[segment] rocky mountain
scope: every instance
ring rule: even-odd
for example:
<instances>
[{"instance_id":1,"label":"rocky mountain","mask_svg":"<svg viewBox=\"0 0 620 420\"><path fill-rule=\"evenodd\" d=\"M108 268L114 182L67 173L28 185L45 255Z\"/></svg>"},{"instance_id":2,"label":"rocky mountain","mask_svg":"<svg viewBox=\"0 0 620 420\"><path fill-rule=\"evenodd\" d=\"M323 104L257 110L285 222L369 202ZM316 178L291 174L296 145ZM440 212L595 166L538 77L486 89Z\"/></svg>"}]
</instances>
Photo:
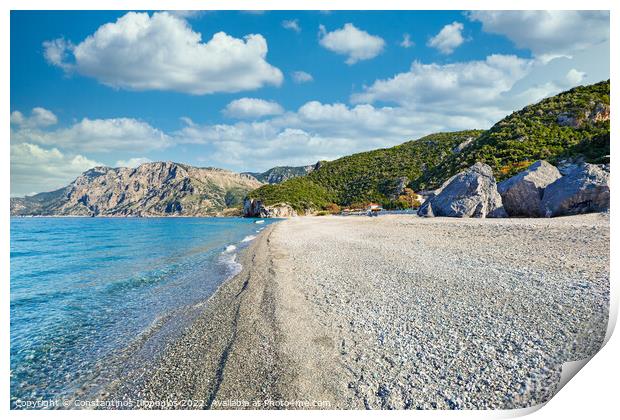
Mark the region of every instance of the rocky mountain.
<instances>
[{"instance_id":1,"label":"rocky mountain","mask_svg":"<svg viewBox=\"0 0 620 420\"><path fill-rule=\"evenodd\" d=\"M388 208L397 208L401 204L398 197L405 186L417 191L439 188L447 180L479 162L488 165L497 181L507 179L541 159L555 165L587 163L600 164L609 163L610 145L610 82L608 80L589 86L580 86L526 107L502 119L490 129L434 134L390 148L356 154L325 163L318 169L305 176L291 179L277 185L266 185L250 193L247 200L253 200L253 208L288 204L298 213L326 208L334 204L345 206L372 201L377 202Z\"/></svg>"},{"instance_id":2,"label":"rocky mountain","mask_svg":"<svg viewBox=\"0 0 620 420\"><path fill-rule=\"evenodd\" d=\"M321 162L318 162L314 165L309 165L296 167L290 166L285 166L275 167L261 173L253 172L245 172L242 174L247 174L252 176L263 183L270 184L278 184L295 177L304 176L321 166Z\"/></svg>"},{"instance_id":3,"label":"rocky mountain","mask_svg":"<svg viewBox=\"0 0 620 420\"><path fill-rule=\"evenodd\" d=\"M225 214L228 209L241 206L244 197L248 192L261 186L263 184L251 176L214 168L201 168L170 162L155 162L141 165L136 168L121 168L95 167L85 172L67 186L58 190L22 198L11 198L11 215L121 216L209 216Z\"/></svg>"}]
</instances>

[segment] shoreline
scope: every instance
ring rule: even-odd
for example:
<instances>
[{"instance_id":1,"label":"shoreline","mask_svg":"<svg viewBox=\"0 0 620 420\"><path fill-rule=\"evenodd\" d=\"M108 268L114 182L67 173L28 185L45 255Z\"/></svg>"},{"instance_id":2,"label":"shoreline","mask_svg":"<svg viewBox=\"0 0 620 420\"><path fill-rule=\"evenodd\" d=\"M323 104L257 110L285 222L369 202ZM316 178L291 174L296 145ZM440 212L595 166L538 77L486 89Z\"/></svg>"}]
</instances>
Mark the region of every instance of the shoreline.
<instances>
[{"instance_id":1,"label":"shoreline","mask_svg":"<svg viewBox=\"0 0 620 420\"><path fill-rule=\"evenodd\" d=\"M253 272L256 266L257 249L263 247L276 224L272 224L256 233L256 238L252 240L248 246L238 251L237 261L242 267L240 272L223 282L207 300L200 304L205 309L180 336L175 342L169 344L154 366L145 366L133 371L125 372L128 376L121 381L117 381L96 397L108 400L141 400L158 401L170 399L195 400L200 408L209 408L220 389L223 378L223 370L230 356L231 349L237 338L242 296L247 289ZM169 388L166 379L169 375L175 378L173 386ZM201 368L197 369L196 359L200 359ZM182 373L178 370L189 366L193 366Z\"/></svg>"},{"instance_id":2,"label":"shoreline","mask_svg":"<svg viewBox=\"0 0 620 420\"><path fill-rule=\"evenodd\" d=\"M280 222L268 226L260 232L247 248L240 250L238 261L243 267L240 273L224 282L204 304L204 312L180 335L179 339L169 345L155 363L130 372L123 372L124 377L93 398L109 400L161 402L166 401L191 400L194 407L184 406L175 408L225 409L230 408L284 408L278 404L292 404L299 408L333 408L338 405L334 396L343 384L335 384L325 362L331 363L331 369L339 369L335 364L338 351L331 345L332 354L324 354L326 342L315 341L312 354L308 355L308 349L301 348L302 342L291 342L300 321L296 306L282 307L283 292L274 281L274 274L282 269L277 262L281 255L272 246L270 237ZM301 324L308 329L314 322L306 316ZM249 404L240 407L233 404L243 401ZM290 303L291 294L286 290L286 300ZM259 401L261 406L250 405Z\"/></svg>"},{"instance_id":3,"label":"shoreline","mask_svg":"<svg viewBox=\"0 0 620 420\"><path fill-rule=\"evenodd\" d=\"M204 311L156 363L130 375L106 398L160 400L193 399L200 408L523 408L549 400L555 391L563 362L593 355L598 350L605 334L609 300L609 216L598 214L549 219L428 219L394 215L377 218L294 218L267 227L243 250L238 260L244 268L238 275L223 283L204 305Z\"/></svg>"},{"instance_id":4,"label":"shoreline","mask_svg":"<svg viewBox=\"0 0 620 420\"><path fill-rule=\"evenodd\" d=\"M70 408L79 408L73 404L80 401L110 400L111 395L115 395L114 399L126 400L128 394L121 396L127 383L127 378L135 379L148 373L153 363L158 361L170 346L178 342L183 336L183 331L188 329L204 315L204 308L210 306L214 297L234 279L243 272L243 268L250 265L243 260L257 238L269 228L272 224L265 226L261 224L256 226L253 231L238 241L229 244L217 254L213 262L231 271L212 292L209 296L192 304L181 306L158 316L146 328L141 331L125 346L118 349L110 355L96 362L92 376L84 381L73 393L67 396ZM165 336L170 334L172 324L180 326L180 331L172 333L175 338L170 339ZM152 348L159 348L164 351L152 352ZM162 331L167 331L163 337ZM127 406L119 408L131 408Z\"/></svg>"}]
</instances>

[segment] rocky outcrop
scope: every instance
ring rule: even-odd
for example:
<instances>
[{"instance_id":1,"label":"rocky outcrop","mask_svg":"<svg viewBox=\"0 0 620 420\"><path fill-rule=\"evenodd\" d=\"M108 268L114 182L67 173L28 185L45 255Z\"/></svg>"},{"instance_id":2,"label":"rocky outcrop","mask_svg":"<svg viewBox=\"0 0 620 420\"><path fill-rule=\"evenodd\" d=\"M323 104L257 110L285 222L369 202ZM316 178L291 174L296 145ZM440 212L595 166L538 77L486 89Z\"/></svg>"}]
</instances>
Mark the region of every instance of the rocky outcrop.
<instances>
[{"instance_id":1,"label":"rocky outcrop","mask_svg":"<svg viewBox=\"0 0 620 420\"><path fill-rule=\"evenodd\" d=\"M551 217L606 211L610 206L609 172L604 169L603 165L598 165L583 163L568 172L545 189L542 200L542 205L546 216Z\"/></svg>"},{"instance_id":2,"label":"rocky outcrop","mask_svg":"<svg viewBox=\"0 0 620 420\"><path fill-rule=\"evenodd\" d=\"M297 213L289 204L283 203L265 206L261 200L247 198L244 200L243 213L244 217L273 218L281 218L296 217Z\"/></svg>"},{"instance_id":3,"label":"rocky outcrop","mask_svg":"<svg viewBox=\"0 0 620 420\"><path fill-rule=\"evenodd\" d=\"M591 105L591 109L582 109L580 113L575 113L574 111L561 113L557 116L556 121L560 126L565 126L575 128L581 128L584 124L588 123L592 124L604 121L608 121L610 118L610 106L604 103L599 102Z\"/></svg>"},{"instance_id":4,"label":"rocky outcrop","mask_svg":"<svg viewBox=\"0 0 620 420\"><path fill-rule=\"evenodd\" d=\"M429 217L437 216L458 217L506 217L507 215L503 207L501 197L497 191L497 186L491 169L488 165L478 162L465 171L458 174L447 180L435 194L427 199L418 211L418 215Z\"/></svg>"},{"instance_id":5,"label":"rocky outcrop","mask_svg":"<svg viewBox=\"0 0 620 420\"><path fill-rule=\"evenodd\" d=\"M396 200L404 191L410 181L409 178L402 176L404 177L399 177L390 179L386 179L378 183L378 191L384 195L391 200Z\"/></svg>"},{"instance_id":6,"label":"rocky outcrop","mask_svg":"<svg viewBox=\"0 0 620 420\"><path fill-rule=\"evenodd\" d=\"M452 149L453 153L459 153L462 151L472 143L476 138L474 137L469 137L464 141L459 144L454 148Z\"/></svg>"},{"instance_id":7,"label":"rocky outcrop","mask_svg":"<svg viewBox=\"0 0 620 420\"><path fill-rule=\"evenodd\" d=\"M587 113L586 117L591 123L595 123L603 121L608 121L610 118L610 106L606 104L602 103L597 103L593 111Z\"/></svg>"},{"instance_id":8,"label":"rocky outcrop","mask_svg":"<svg viewBox=\"0 0 620 420\"><path fill-rule=\"evenodd\" d=\"M498 191L502 198L502 202L505 210L510 217L542 217L546 214L542 204L542 199L546 187L561 177L560 171L554 166L545 161L537 161L531 165L524 171L498 184Z\"/></svg>"},{"instance_id":9,"label":"rocky outcrop","mask_svg":"<svg viewBox=\"0 0 620 420\"><path fill-rule=\"evenodd\" d=\"M207 216L220 215L225 209L241 205L245 194L263 185L253 177L215 168L199 168L171 162L154 162L143 164L136 168L120 168L96 167L85 172L65 188L52 192L11 200L11 215L140 216Z\"/></svg>"}]
</instances>

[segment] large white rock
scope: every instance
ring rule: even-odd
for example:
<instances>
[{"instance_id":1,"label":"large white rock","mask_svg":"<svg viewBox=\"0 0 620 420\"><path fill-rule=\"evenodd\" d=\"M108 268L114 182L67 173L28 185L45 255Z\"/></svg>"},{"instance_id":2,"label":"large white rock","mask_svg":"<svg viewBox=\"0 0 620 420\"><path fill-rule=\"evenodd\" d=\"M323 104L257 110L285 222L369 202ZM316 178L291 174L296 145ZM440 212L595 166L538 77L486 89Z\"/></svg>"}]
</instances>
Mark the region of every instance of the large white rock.
<instances>
[{"instance_id":1,"label":"large white rock","mask_svg":"<svg viewBox=\"0 0 620 420\"><path fill-rule=\"evenodd\" d=\"M554 166L545 161L537 161L531 165L524 171L498 184L498 191L501 196L504 208L509 216L514 217L543 217L545 214L542 204L542 200L545 188L552 183L561 177L560 171Z\"/></svg>"},{"instance_id":2,"label":"large white rock","mask_svg":"<svg viewBox=\"0 0 620 420\"><path fill-rule=\"evenodd\" d=\"M506 217L507 215L503 207L501 197L497 191L497 186L491 169L488 165L478 162L466 170L454 176L445 182L440 189L436 191L435 195L427 199L418 211L418 215L429 217L437 216L456 217Z\"/></svg>"},{"instance_id":3,"label":"large white rock","mask_svg":"<svg viewBox=\"0 0 620 420\"><path fill-rule=\"evenodd\" d=\"M542 203L545 212L545 216L550 217L605 211L609 209L610 201L609 174L601 165L582 163L547 187L544 192Z\"/></svg>"}]
</instances>

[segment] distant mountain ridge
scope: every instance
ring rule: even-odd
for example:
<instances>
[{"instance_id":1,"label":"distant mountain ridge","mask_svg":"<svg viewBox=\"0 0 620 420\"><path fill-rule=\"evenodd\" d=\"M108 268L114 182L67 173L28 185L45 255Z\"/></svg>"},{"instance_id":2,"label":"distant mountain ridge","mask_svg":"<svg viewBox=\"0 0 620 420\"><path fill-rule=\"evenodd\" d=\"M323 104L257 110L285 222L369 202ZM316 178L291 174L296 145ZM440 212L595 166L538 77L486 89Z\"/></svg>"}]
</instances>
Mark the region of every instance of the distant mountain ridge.
<instances>
[{"instance_id":1,"label":"distant mountain ridge","mask_svg":"<svg viewBox=\"0 0 620 420\"><path fill-rule=\"evenodd\" d=\"M284 166L274 167L264 172L242 172L242 174L247 174L252 176L264 183L271 184L278 184L295 177L304 176L308 174L319 167L320 167L321 162L317 162L316 164L296 167L292 166Z\"/></svg>"},{"instance_id":2,"label":"distant mountain ridge","mask_svg":"<svg viewBox=\"0 0 620 420\"><path fill-rule=\"evenodd\" d=\"M67 186L58 190L21 198L10 198L11 215L97 216L212 216L226 214L228 208L239 207L246 193L264 184L251 176L214 168L200 168L172 162L154 162L143 164L136 168L123 168L95 167L85 172Z\"/></svg>"}]
</instances>

